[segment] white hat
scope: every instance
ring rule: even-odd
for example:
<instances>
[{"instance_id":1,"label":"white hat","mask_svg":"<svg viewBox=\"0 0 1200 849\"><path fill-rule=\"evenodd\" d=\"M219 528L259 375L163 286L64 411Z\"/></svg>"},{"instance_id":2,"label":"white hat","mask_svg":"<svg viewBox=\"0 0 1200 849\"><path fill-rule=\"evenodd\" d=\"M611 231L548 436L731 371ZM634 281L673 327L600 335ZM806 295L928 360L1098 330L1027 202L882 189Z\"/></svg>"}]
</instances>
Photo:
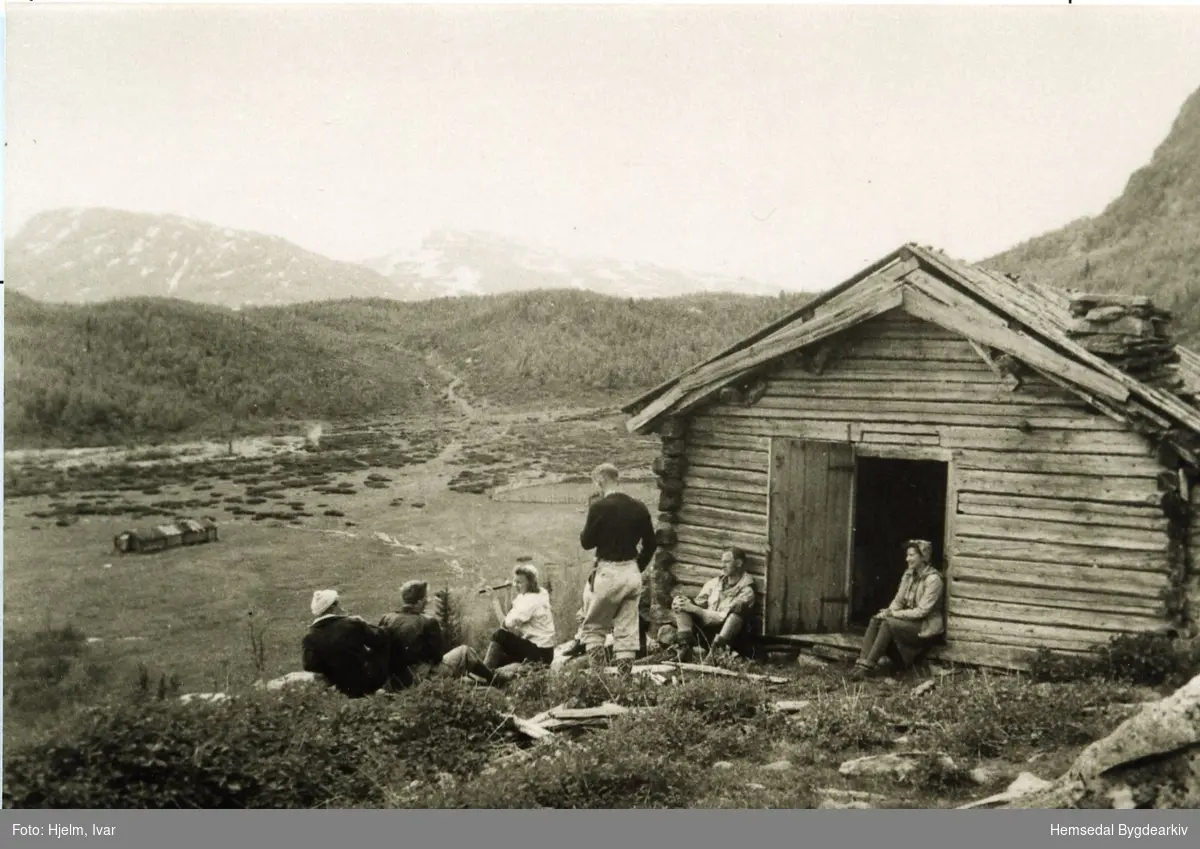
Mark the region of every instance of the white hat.
<instances>
[{"instance_id":1,"label":"white hat","mask_svg":"<svg viewBox=\"0 0 1200 849\"><path fill-rule=\"evenodd\" d=\"M335 604L339 601L339 593L335 590L328 589L314 591L311 603L311 611L313 616L321 616Z\"/></svg>"}]
</instances>

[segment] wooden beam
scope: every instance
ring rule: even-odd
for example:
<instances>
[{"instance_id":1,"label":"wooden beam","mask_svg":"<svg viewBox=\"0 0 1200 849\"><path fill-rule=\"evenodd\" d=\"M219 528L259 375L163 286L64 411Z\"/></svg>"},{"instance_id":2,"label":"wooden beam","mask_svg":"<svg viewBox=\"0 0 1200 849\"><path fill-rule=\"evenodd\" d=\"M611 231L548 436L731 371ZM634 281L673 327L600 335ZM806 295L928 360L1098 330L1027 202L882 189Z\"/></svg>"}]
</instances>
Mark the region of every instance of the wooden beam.
<instances>
[{"instance_id":1,"label":"wooden beam","mask_svg":"<svg viewBox=\"0 0 1200 849\"><path fill-rule=\"evenodd\" d=\"M842 302L832 301L829 305L830 311L802 324L787 328L745 349L702 368L680 380L678 384L629 420L626 427L631 431L640 432L652 426L657 419L671 411L683 412L705 399L723 384L743 380L756 368L796 349L819 341L867 319L900 307L903 302L899 283L889 282L868 286Z\"/></svg>"},{"instance_id":2,"label":"wooden beam","mask_svg":"<svg viewBox=\"0 0 1200 849\"><path fill-rule=\"evenodd\" d=\"M718 361L775 333L780 329L803 319L804 315L835 299L844 292L854 288L872 278L887 280L898 279L919 268L921 264L913 255L909 245L904 245L846 280L818 295L811 301L773 321L746 337L737 341L717 354L651 389L624 405L620 410L631 414L637 409L642 409L687 376L705 365Z\"/></svg>"},{"instance_id":3,"label":"wooden beam","mask_svg":"<svg viewBox=\"0 0 1200 849\"><path fill-rule=\"evenodd\" d=\"M959 333L968 338L1005 352L1044 370L1066 377L1075 385L1120 402L1126 401L1130 392L1120 383L1093 370L1075 363L1021 332L1002 329L996 325L972 319L968 314L938 304L929 296L910 288L903 292L904 309L911 314Z\"/></svg>"},{"instance_id":4,"label":"wooden beam","mask_svg":"<svg viewBox=\"0 0 1200 849\"><path fill-rule=\"evenodd\" d=\"M1022 385L1019 377L1010 371L1006 371L988 352L982 345L973 340L968 340L971 347L979 356L982 360L997 377L1002 382L1008 387L1009 391L1015 391Z\"/></svg>"},{"instance_id":5,"label":"wooden beam","mask_svg":"<svg viewBox=\"0 0 1200 849\"><path fill-rule=\"evenodd\" d=\"M999 278L981 269L940 256L914 245L910 251L924 262L970 292L973 296L1001 310L1076 359L1144 398L1192 430L1200 430L1200 411L1165 393L1155 389L1128 375L1068 338L1056 320L1045 316L1045 299L1041 292L1031 292L1022 284Z\"/></svg>"}]
</instances>

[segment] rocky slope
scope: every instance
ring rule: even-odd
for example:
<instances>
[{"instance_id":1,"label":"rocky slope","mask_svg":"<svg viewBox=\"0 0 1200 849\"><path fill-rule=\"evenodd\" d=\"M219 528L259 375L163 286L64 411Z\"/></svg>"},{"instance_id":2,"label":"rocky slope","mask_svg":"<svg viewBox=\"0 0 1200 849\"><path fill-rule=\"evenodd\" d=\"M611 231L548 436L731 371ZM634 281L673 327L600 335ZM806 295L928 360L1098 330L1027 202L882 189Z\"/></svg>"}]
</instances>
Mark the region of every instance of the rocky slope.
<instances>
[{"instance_id":1,"label":"rocky slope","mask_svg":"<svg viewBox=\"0 0 1200 849\"><path fill-rule=\"evenodd\" d=\"M1064 288L1149 295L1158 306L1175 311L1175 333L1180 341L1194 346L1200 342L1200 89L1187 99L1165 140L1157 148L1150 163L1132 174L1123 192L1097 217L1077 220L1060 229L1029 240L987 261L990 265L1004 271L1017 272Z\"/></svg>"}]
</instances>

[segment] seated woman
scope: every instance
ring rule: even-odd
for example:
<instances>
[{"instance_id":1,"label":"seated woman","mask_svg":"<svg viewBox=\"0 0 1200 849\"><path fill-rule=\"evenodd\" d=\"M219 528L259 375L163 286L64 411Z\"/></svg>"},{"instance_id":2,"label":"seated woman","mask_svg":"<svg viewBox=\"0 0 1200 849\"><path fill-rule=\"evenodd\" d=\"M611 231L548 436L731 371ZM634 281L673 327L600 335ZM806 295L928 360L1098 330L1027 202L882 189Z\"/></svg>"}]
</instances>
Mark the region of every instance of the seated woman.
<instances>
[{"instance_id":1,"label":"seated woman","mask_svg":"<svg viewBox=\"0 0 1200 849\"><path fill-rule=\"evenodd\" d=\"M676 596L672 603L677 628L676 641L678 658L682 662L690 661L698 637L710 646L710 656L724 647L736 649L739 645L746 619L755 605L756 593L752 577L745 572L746 553L738 547L730 547L722 555L721 561L723 574L707 582L693 601L683 596Z\"/></svg>"},{"instance_id":2,"label":"seated woman","mask_svg":"<svg viewBox=\"0 0 1200 849\"><path fill-rule=\"evenodd\" d=\"M885 652L899 668L908 667L944 634L943 597L944 580L932 563L932 543L924 540L911 540L905 543L907 569L902 576L898 591L890 606L872 617L865 636L861 656L855 663L854 677L862 677L874 670Z\"/></svg>"},{"instance_id":3,"label":"seated woman","mask_svg":"<svg viewBox=\"0 0 1200 849\"><path fill-rule=\"evenodd\" d=\"M529 662L549 665L554 658L556 631L548 593L539 584L539 576L536 567L523 563L514 569L513 582L517 593L507 614L503 611L500 600L491 587L486 590L492 597L493 611L501 626L493 635L483 663L493 671L508 664Z\"/></svg>"}]
</instances>

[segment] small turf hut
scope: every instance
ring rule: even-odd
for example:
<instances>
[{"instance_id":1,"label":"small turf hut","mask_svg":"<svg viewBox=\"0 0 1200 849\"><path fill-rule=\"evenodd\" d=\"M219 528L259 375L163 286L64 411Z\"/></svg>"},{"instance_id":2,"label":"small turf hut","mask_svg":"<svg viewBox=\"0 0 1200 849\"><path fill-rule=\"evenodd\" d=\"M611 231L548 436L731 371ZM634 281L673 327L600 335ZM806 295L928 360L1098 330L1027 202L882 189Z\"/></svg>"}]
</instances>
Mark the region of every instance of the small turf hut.
<instances>
[{"instance_id":1,"label":"small turf hut","mask_svg":"<svg viewBox=\"0 0 1200 849\"><path fill-rule=\"evenodd\" d=\"M186 545L194 545L218 540L218 529L216 523L210 518L206 517L201 520L178 518L172 523L137 529L123 532L114 538L114 549L120 553L146 553Z\"/></svg>"},{"instance_id":2,"label":"small turf hut","mask_svg":"<svg viewBox=\"0 0 1200 849\"><path fill-rule=\"evenodd\" d=\"M1037 648L1083 653L1117 633L1153 631L1194 635L1200 622L1200 588L1188 556L1200 537L1188 520L1200 498L1194 486L1200 465L1200 410L1195 403L1200 357L1172 343L1165 329L1170 317L1144 299L1083 295L1059 291L950 259L939 252L909 244L781 319L626 405L631 432L661 434L659 550L651 576L653 618L664 620L670 592L691 589L717 573L721 547L735 543L746 550L764 602L756 628L767 641L854 647L867 619L889 601L904 567L901 546L906 538L931 538L947 585L945 658L988 665L1023 667Z\"/></svg>"}]
</instances>

